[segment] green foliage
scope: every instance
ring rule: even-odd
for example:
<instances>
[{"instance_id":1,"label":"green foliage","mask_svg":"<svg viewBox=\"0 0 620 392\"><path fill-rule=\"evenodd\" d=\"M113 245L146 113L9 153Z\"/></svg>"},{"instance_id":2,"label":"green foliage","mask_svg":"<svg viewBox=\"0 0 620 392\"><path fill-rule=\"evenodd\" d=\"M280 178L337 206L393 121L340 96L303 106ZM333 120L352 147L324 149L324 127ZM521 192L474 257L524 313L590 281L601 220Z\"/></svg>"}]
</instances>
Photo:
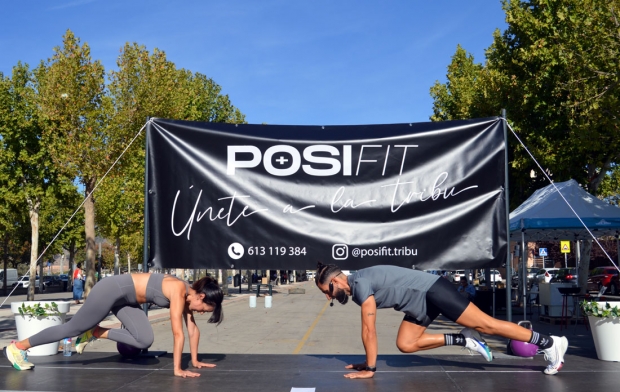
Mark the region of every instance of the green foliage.
<instances>
[{"instance_id":1,"label":"green foliage","mask_svg":"<svg viewBox=\"0 0 620 392\"><path fill-rule=\"evenodd\" d=\"M170 118L197 121L244 123L245 118L238 109L233 106L227 96L221 94L221 87L211 79L202 74L178 68L166 56L165 52L155 48L151 54L144 46L126 43L117 61L118 69L109 73L109 94L112 110L109 138L120 146L126 146L144 125L148 117ZM145 141L143 132L98 191L97 208L97 222L102 235L118 240L123 250L118 249L123 261L128 254L133 260L141 260L143 236L135 234L143 232L144 183Z\"/></svg>"},{"instance_id":2,"label":"green foliage","mask_svg":"<svg viewBox=\"0 0 620 392\"><path fill-rule=\"evenodd\" d=\"M620 166L616 163L612 164L608 175L604 178L599 187L599 197L605 200L611 204L615 205L620 207Z\"/></svg>"},{"instance_id":3,"label":"green foliage","mask_svg":"<svg viewBox=\"0 0 620 392\"><path fill-rule=\"evenodd\" d=\"M43 318L53 316L59 316L60 314L57 304L54 302L49 303L45 303L43 307L40 302L33 305L28 305L28 306L24 303L18 308L20 315L25 316L29 316L39 318Z\"/></svg>"},{"instance_id":4,"label":"green foliage","mask_svg":"<svg viewBox=\"0 0 620 392\"><path fill-rule=\"evenodd\" d=\"M580 305L585 315L604 318L610 318L615 319L620 317L620 308L617 306L611 307L610 303L605 303L604 307L596 301L587 301L583 300Z\"/></svg>"},{"instance_id":5,"label":"green foliage","mask_svg":"<svg viewBox=\"0 0 620 392\"><path fill-rule=\"evenodd\" d=\"M600 185L606 181L605 195L617 194L620 188L610 189L614 182L606 180L620 157L620 62L620 16L620 0L503 0L508 26L504 32L495 31L493 44L488 48L484 65L474 63L474 59L459 46L448 67L447 82L443 84L438 82L430 89L434 102L432 121L477 117L498 116L500 108L506 108L509 121L521 139L554 181L576 180L591 193L598 194ZM518 206L535 190L547 182L522 146L514 138L509 137L511 208ZM532 178L531 171L538 174Z\"/></svg>"},{"instance_id":6,"label":"green foliage","mask_svg":"<svg viewBox=\"0 0 620 392\"><path fill-rule=\"evenodd\" d=\"M118 59L118 69L107 74L100 62L91 58L90 47L68 30L62 38L62 45L54 49L52 56L32 71L19 62L10 78L0 74L0 244L8 265L17 266L39 256L31 245L39 241L35 234L35 224L31 227L31 213L36 212L40 217L41 249L49 243L84 198L75 185L79 181L88 195L145 123L147 116L200 121L243 123L246 118L230 101L219 85L205 75L177 68L161 50L147 51L145 47L129 43L124 46ZM88 277L86 290L94 283L95 237L95 224L100 235L121 246L121 265L126 265L126 259L142 260L145 143L144 131L84 205L84 214L77 214L48 251L54 253L68 249L71 261L86 261L85 267ZM113 249L103 249L106 264L113 262Z\"/></svg>"}]
</instances>

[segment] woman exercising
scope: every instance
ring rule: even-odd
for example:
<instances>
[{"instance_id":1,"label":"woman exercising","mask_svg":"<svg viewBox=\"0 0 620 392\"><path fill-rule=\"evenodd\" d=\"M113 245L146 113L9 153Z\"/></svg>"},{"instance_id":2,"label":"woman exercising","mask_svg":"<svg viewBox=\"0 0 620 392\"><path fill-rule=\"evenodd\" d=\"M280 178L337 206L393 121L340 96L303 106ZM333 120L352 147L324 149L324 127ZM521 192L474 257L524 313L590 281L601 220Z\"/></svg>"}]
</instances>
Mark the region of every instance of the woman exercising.
<instances>
[{"instance_id":1,"label":"woman exercising","mask_svg":"<svg viewBox=\"0 0 620 392\"><path fill-rule=\"evenodd\" d=\"M188 331L192 364L195 368L212 367L217 365L200 362L197 356L200 334L192 313L213 313L207 322L219 324L223 319L222 303L224 294L215 280L210 277L202 278L192 285L171 275L141 273L133 274L117 275L103 279L94 286L84 304L68 322L62 325L48 328L28 338L5 347L5 355L17 370L31 370L35 365L27 361L27 350L32 347L58 341L68 337L79 336L76 342L76 351L81 354L88 343L99 338L108 339L143 349L150 347L154 340L154 334L147 316L139 305L149 303L170 309L170 319L174 339L173 358L175 376L188 377L197 377L201 374L181 369L181 359L185 338L182 324L184 320ZM112 311L125 328L113 329L103 328L98 325Z\"/></svg>"}]
</instances>

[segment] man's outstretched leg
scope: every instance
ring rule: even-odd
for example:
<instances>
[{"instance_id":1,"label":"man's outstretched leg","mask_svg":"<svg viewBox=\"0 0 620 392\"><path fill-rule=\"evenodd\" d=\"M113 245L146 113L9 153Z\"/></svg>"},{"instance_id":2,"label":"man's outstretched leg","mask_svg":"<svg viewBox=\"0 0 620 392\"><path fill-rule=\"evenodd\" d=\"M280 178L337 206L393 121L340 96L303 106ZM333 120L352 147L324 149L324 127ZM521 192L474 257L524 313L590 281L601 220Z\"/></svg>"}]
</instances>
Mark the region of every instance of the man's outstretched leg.
<instances>
[{"instance_id":1,"label":"man's outstretched leg","mask_svg":"<svg viewBox=\"0 0 620 392\"><path fill-rule=\"evenodd\" d=\"M564 361L564 356L568 347L568 342L565 337L551 336L540 334L510 322L495 319L483 312L474 305L470 304L456 321L459 324L485 334L501 336L510 339L529 343L537 345L544 353L544 357L549 363L544 373L550 375L556 374L562 368Z\"/></svg>"}]
</instances>

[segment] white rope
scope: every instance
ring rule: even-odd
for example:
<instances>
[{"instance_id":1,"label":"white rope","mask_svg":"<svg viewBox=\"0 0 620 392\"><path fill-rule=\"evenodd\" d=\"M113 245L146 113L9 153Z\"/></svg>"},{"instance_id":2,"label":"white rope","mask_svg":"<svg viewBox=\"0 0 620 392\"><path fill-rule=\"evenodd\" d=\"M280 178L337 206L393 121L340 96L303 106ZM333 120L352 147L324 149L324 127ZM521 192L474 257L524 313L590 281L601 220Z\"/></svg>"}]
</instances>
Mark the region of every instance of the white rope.
<instances>
[{"instance_id":1,"label":"white rope","mask_svg":"<svg viewBox=\"0 0 620 392\"><path fill-rule=\"evenodd\" d=\"M551 179L546 172L535 158L510 125L506 119L503 119L508 127L512 133L523 147L543 174L552 185L564 201L596 243L597 243L603 252L611 262L616 269L620 272L620 269L606 251L597 239L582 220L577 213L570 204Z\"/></svg>"},{"instance_id":2,"label":"white rope","mask_svg":"<svg viewBox=\"0 0 620 392\"><path fill-rule=\"evenodd\" d=\"M64 230L74 217L80 210L88 198L92 195L109 173L119 161L121 158L131 146L133 143L140 135L148 123L153 121L149 119L137 133L118 157L110 167L96 184L92 191L88 194L62 227L53 238L44 250L40 254L35 263L38 262L45 253L58 237ZM0 306L3 306L8 299L13 293L17 288L20 284L16 284L12 291L8 295L5 299ZM24 277L28 276L30 272L30 268L27 273L22 277L18 283L22 281Z\"/></svg>"}]
</instances>

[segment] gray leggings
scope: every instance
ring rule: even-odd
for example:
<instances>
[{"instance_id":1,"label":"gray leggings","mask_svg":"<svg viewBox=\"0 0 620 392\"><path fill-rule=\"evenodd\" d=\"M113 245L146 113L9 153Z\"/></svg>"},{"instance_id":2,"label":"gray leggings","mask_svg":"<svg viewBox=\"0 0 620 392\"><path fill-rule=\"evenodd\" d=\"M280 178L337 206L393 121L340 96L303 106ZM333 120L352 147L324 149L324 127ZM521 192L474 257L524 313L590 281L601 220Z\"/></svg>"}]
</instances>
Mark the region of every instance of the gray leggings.
<instances>
[{"instance_id":1,"label":"gray leggings","mask_svg":"<svg viewBox=\"0 0 620 392\"><path fill-rule=\"evenodd\" d=\"M104 278L93 287L83 305L67 323L46 329L41 332L30 337L29 341L32 346L36 346L58 341L68 337L75 337L94 327L108 316L111 310L123 325L125 329L111 329L108 333L108 339L127 344L142 349L150 347L154 340L154 334L147 316L137 302L135 288L130 274L110 276Z\"/></svg>"}]
</instances>

